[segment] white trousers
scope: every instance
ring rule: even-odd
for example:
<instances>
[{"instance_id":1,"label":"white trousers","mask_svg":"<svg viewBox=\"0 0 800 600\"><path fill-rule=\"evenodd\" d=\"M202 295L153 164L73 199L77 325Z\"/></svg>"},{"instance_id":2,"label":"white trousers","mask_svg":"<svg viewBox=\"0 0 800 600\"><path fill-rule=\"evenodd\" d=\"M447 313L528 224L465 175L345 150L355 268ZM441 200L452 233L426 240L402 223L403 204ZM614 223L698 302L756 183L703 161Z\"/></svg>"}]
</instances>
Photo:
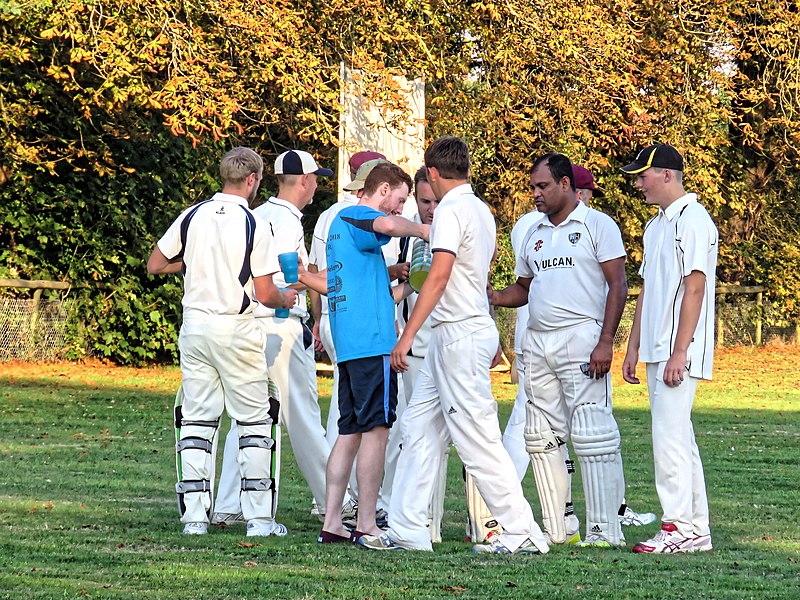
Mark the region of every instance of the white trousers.
<instances>
[{"instance_id":1,"label":"white trousers","mask_svg":"<svg viewBox=\"0 0 800 600\"><path fill-rule=\"evenodd\" d=\"M180 360L184 397L182 412L184 421L212 421L220 418L225 410L232 418L246 422L269 421L268 402L267 369L264 359L264 335L252 317L230 317L216 316L207 318L185 317L179 335ZM213 457L203 457L201 452L185 452L186 456L181 458L184 480L210 480ZM184 498L185 510L181 522L208 522L207 513L210 509L210 495L203 493L185 493ZM241 507L246 519L268 518L272 511L266 496L261 494L248 494ZM237 477L268 477L268 470L257 464L252 464L247 453L238 451L238 442L232 468ZM182 426L181 439L198 436L210 439L211 431L206 427Z\"/></svg>"},{"instance_id":2,"label":"white trousers","mask_svg":"<svg viewBox=\"0 0 800 600\"><path fill-rule=\"evenodd\" d=\"M291 316L287 318L265 317L256 320L266 338L266 361L270 376L278 386L281 395L280 406L281 421L286 429L300 470L306 480L319 508L323 511L326 505L325 474L330 447L325 437L318 400L316 378L316 364L313 353L313 341L308 337L310 333L298 318ZM219 512L239 512L232 509L237 503L238 489L227 479L233 466L228 449L239 442L230 439L233 433L229 433L223 456L223 464L215 510Z\"/></svg>"},{"instance_id":3,"label":"white trousers","mask_svg":"<svg viewBox=\"0 0 800 600\"><path fill-rule=\"evenodd\" d=\"M418 378L401 425L403 449L398 462L389 514L390 536L411 547L426 550L431 549L430 535L427 529L428 513L435 479L448 444L452 440L468 472L474 477L479 490L487 505L504 529L500 540L512 551L528 538L543 552L548 551L548 544L533 516L508 453L503 447L497 414L497 405L492 395L489 368L498 346L498 334L494 323L488 318L477 323L473 318L465 322L441 324L433 329L426 359Z\"/></svg>"},{"instance_id":4,"label":"white trousers","mask_svg":"<svg viewBox=\"0 0 800 600\"><path fill-rule=\"evenodd\" d=\"M226 436L223 451L223 463L221 468L217 493L214 499L214 512L235 514L241 511L240 498L241 482L236 471L235 458L238 451L239 439L236 420L232 420L230 428Z\"/></svg>"},{"instance_id":5,"label":"white trousers","mask_svg":"<svg viewBox=\"0 0 800 600\"><path fill-rule=\"evenodd\" d=\"M339 376L338 363L337 359L331 331L329 317L327 313L322 313L320 321L319 334L323 346L331 361L333 369L333 380L331 396L326 428L326 437L331 448L338 436L338 420L340 415L338 404L338 396Z\"/></svg>"},{"instance_id":6,"label":"white trousers","mask_svg":"<svg viewBox=\"0 0 800 600\"><path fill-rule=\"evenodd\" d=\"M393 483L402 446L402 439L401 420L410 399L416 380L424 362L424 358L411 356L406 356L409 369L398 378L398 399L396 411L397 419L394 425L390 430L389 437L387 442L383 481L380 489L377 507L388 511L390 507L393 488Z\"/></svg>"},{"instance_id":7,"label":"white trousers","mask_svg":"<svg viewBox=\"0 0 800 600\"><path fill-rule=\"evenodd\" d=\"M656 486L663 513L662 522L673 523L684 538L709 535L709 512L703 468L691 421L691 413L698 380L687 375L678 387L668 387L663 380L665 362L646 364L646 368L652 420L652 432Z\"/></svg>"},{"instance_id":8,"label":"white trousers","mask_svg":"<svg viewBox=\"0 0 800 600\"><path fill-rule=\"evenodd\" d=\"M543 413L555 435L567 442L570 435L572 414L578 404L593 403L606 407L611 412L611 375L599 380L589 378L580 371L580 364L589 362L589 357L599 338L600 326L593 321L586 324L545 332L526 329L523 345L524 375L525 393L538 410Z\"/></svg>"},{"instance_id":9,"label":"white trousers","mask_svg":"<svg viewBox=\"0 0 800 600\"><path fill-rule=\"evenodd\" d=\"M616 428L612 411L612 394L610 373L601 379L589 378L581 372L580 365L589 362L589 358L599 339L601 325L592 321L584 324L547 331L526 330L523 340L524 374L525 393L537 411L541 413L555 435L566 443L571 437L573 416L577 407L584 404L593 404L598 406L594 416L608 422L610 427ZM611 481L603 482L614 496L613 509L617 509L623 502L625 487L620 452L618 452L615 461L610 469ZM587 522L590 526L595 520L612 521L607 515L588 514L591 507L597 506L597 502L587 500ZM585 478L590 474L582 473L584 480L584 491L589 494Z\"/></svg>"},{"instance_id":10,"label":"white trousers","mask_svg":"<svg viewBox=\"0 0 800 600\"><path fill-rule=\"evenodd\" d=\"M524 362L522 352L517 355L518 386L513 408L505 429L502 440L505 448L509 454L515 467L518 477L522 480L530 465L530 458L525 446L524 433L526 418L526 409L527 397L524 387Z\"/></svg>"}]
</instances>

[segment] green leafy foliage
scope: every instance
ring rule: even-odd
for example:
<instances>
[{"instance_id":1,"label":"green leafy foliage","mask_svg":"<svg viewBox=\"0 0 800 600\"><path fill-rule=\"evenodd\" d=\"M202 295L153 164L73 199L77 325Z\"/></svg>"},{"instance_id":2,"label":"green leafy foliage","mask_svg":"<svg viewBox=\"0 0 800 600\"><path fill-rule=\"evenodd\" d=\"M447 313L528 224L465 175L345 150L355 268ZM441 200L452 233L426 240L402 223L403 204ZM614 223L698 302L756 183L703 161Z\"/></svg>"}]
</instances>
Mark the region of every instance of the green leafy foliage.
<instances>
[{"instance_id":1,"label":"green leafy foliage","mask_svg":"<svg viewBox=\"0 0 800 600\"><path fill-rule=\"evenodd\" d=\"M331 0L324 5L308 0L204 0L192 3L61 0L22 4L16 0L0 2L0 202L0 276L68 280L77 284L86 324L75 335L75 355L88 352L126 363L174 359L175 330L179 321L180 280L147 277L143 264L158 237L180 210L213 192L219 155L234 144L256 147L268 163L287 147L304 147L329 166L337 161L341 61L358 70L356 83L366 102L392 108L396 125L410 112L393 76L422 77L426 83L428 138L451 133L467 138L473 152L472 178L498 219L500 261L493 279L497 283L514 278L505 236L518 217L532 208L526 180L531 161L540 153L557 150L591 169L607 196L596 205L619 222L627 246L632 284L641 258L641 228L652 213L619 168L643 145L663 140L679 148L687 158L686 184L709 208L721 231L719 278L721 282L764 286L776 309L769 318L791 323L800 318L800 258L794 248L800 229L797 193L800 182L799 48L793 41L800 19L795 4L772 0L753 5L730 1L673 3L666 0L546 3L540 0L407 2Z\"/></svg>"}]
</instances>

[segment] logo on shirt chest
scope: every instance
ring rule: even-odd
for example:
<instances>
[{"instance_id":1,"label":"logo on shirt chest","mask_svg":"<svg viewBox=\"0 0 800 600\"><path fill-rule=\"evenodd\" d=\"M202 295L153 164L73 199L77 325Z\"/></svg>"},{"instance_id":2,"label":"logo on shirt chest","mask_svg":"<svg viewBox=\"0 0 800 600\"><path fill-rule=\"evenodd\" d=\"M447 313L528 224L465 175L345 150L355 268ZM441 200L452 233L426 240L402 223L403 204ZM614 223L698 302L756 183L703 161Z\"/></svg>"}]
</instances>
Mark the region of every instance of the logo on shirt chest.
<instances>
[{"instance_id":1,"label":"logo on shirt chest","mask_svg":"<svg viewBox=\"0 0 800 600\"><path fill-rule=\"evenodd\" d=\"M540 239L535 242L534 249L536 252L540 251L543 246L543 240Z\"/></svg>"},{"instance_id":2,"label":"logo on shirt chest","mask_svg":"<svg viewBox=\"0 0 800 600\"><path fill-rule=\"evenodd\" d=\"M581 237L581 235L579 232L569 233L568 238L569 241L573 246L577 244Z\"/></svg>"},{"instance_id":3,"label":"logo on shirt chest","mask_svg":"<svg viewBox=\"0 0 800 600\"><path fill-rule=\"evenodd\" d=\"M573 257L567 256L548 258L541 260L534 260L534 265L538 271L543 271L556 268L572 268L574 265L574 261Z\"/></svg>"}]
</instances>

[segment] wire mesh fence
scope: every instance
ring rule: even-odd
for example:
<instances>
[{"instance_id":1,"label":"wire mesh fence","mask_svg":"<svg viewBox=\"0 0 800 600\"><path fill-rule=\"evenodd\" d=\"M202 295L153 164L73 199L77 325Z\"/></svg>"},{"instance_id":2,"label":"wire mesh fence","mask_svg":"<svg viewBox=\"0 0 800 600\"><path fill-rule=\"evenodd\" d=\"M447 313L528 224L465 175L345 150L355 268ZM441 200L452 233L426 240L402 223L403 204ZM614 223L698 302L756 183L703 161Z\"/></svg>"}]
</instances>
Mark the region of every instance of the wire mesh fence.
<instances>
[{"instance_id":1,"label":"wire mesh fence","mask_svg":"<svg viewBox=\"0 0 800 600\"><path fill-rule=\"evenodd\" d=\"M73 312L73 302L69 299L42 301L35 299L0 297L0 360L43 361L56 360L62 357L68 343L67 330Z\"/></svg>"}]
</instances>

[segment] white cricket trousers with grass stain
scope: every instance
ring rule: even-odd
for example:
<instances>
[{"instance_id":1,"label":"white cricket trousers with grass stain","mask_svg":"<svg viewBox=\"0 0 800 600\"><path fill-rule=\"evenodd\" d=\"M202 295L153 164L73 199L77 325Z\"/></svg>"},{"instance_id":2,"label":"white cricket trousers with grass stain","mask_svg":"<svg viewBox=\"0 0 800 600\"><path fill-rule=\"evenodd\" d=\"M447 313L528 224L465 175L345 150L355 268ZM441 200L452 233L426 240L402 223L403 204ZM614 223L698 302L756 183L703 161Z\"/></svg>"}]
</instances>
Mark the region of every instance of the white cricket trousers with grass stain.
<instances>
[{"instance_id":1,"label":"white cricket trousers with grass stain","mask_svg":"<svg viewBox=\"0 0 800 600\"><path fill-rule=\"evenodd\" d=\"M513 551L528 538L543 552L548 552L548 545L524 495L514 466L502 443L495 399L492 394L489 369L498 347L498 331L489 315L454 323L443 323L434 327L424 365L421 370L402 422L403 449L398 462L389 514L390 536L405 545L425 550L432 548L427 526L433 485L448 444L452 440L467 470L474 478L483 499L503 528L500 540Z\"/></svg>"},{"instance_id":2,"label":"white cricket trousers with grass stain","mask_svg":"<svg viewBox=\"0 0 800 600\"><path fill-rule=\"evenodd\" d=\"M234 316L185 314L179 337L180 361L184 398L181 410L184 422L218 420L225 411L234 419L247 423L269 421L267 367L264 358L265 337L252 314ZM184 480L211 480L211 457L203 456L201 452L184 452L181 458ZM181 522L208 522L207 512L210 508L210 495L205 493L186 493L184 497L185 509ZM240 449L238 453L237 471L240 477L269 478L269 462L258 460L258 453ZM242 497L242 511L246 519L268 518L272 512L270 496L260 493L248 493ZM182 426L180 438L195 437L212 438L214 432L208 427ZM269 426L242 427L238 435L260 435L263 429L269 432Z\"/></svg>"},{"instance_id":3,"label":"white cricket trousers with grass stain","mask_svg":"<svg viewBox=\"0 0 800 600\"><path fill-rule=\"evenodd\" d=\"M693 537L709 535L709 512L703 468L691 420L691 412L699 379L686 375L682 383L676 387L667 386L662 379L666 362L646 363L646 370L652 421L652 433L656 487L663 513L662 522L674 524L683 537Z\"/></svg>"}]
</instances>

